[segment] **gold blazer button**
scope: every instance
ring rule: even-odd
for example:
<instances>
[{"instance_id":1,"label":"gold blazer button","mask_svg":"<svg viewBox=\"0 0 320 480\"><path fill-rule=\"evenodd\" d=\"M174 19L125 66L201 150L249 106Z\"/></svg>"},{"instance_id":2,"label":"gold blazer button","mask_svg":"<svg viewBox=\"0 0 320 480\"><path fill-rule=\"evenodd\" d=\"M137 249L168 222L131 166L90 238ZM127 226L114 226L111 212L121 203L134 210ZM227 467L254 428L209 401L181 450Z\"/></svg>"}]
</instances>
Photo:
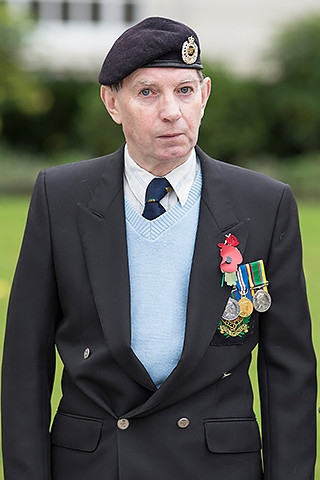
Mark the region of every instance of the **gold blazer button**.
<instances>
[{"instance_id":1,"label":"gold blazer button","mask_svg":"<svg viewBox=\"0 0 320 480\"><path fill-rule=\"evenodd\" d=\"M121 430L125 430L129 427L130 423L128 419L124 418L120 418L122 419L118 419L117 423L117 427Z\"/></svg>"},{"instance_id":2,"label":"gold blazer button","mask_svg":"<svg viewBox=\"0 0 320 480\"><path fill-rule=\"evenodd\" d=\"M190 423L189 419L184 417L182 418L180 418L177 422L178 427L183 429L188 427Z\"/></svg>"}]
</instances>

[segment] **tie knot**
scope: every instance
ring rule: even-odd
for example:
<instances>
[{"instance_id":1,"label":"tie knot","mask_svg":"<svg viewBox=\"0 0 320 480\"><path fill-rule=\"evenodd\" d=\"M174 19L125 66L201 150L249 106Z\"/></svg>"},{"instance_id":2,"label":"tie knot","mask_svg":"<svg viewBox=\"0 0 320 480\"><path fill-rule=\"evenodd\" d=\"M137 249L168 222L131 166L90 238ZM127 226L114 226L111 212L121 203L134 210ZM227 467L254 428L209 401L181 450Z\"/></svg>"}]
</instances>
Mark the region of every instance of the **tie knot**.
<instances>
[{"instance_id":1,"label":"tie knot","mask_svg":"<svg viewBox=\"0 0 320 480\"><path fill-rule=\"evenodd\" d=\"M145 208L143 214L144 217L150 220L156 218L160 215L165 212L164 208L159 202L172 188L168 180L164 177L155 177L149 184L146 191L145 200Z\"/></svg>"}]
</instances>

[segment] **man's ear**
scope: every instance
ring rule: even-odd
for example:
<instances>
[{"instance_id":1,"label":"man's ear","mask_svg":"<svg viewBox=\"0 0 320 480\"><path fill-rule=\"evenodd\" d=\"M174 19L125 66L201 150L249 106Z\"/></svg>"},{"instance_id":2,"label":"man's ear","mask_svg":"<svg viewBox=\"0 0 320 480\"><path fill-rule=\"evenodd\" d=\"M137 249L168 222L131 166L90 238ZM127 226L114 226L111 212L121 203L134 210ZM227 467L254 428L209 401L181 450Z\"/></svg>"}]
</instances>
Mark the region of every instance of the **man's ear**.
<instances>
[{"instance_id":1,"label":"man's ear","mask_svg":"<svg viewBox=\"0 0 320 480\"><path fill-rule=\"evenodd\" d=\"M106 86L102 85L100 91L100 96L104 104L106 109L111 117L114 121L115 123L120 124L122 123L121 119L121 115L118 107L117 96L117 92L112 90L109 86Z\"/></svg>"},{"instance_id":2,"label":"man's ear","mask_svg":"<svg viewBox=\"0 0 320 480\"><path fill-rule=\"evenodd\" d=\"M202 98L202 102L201 106L202 110L202 117L204 114L205 108L211 92L211 80L209 77L205 77L203 80L202 85L202 93L201 91Z\"/></svg>"}]
</instances>

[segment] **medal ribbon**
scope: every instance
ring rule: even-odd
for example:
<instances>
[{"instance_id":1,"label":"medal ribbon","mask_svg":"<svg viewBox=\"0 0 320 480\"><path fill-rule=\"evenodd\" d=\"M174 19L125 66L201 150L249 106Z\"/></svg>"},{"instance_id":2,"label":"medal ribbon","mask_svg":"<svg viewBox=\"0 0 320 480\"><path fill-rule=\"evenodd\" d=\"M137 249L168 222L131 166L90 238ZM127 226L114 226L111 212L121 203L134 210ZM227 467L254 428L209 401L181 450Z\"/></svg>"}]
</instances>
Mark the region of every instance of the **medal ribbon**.
<instances>
[{"instance_id":1,"label":"medal ribbon","mask_svg":"<svg viewBox=\"0 0 320 480\"><path fill-rule=\"evenodd\" d=\"M249 285L251 290L251 294L253 297L255 289L259 288L263 288L267 293L268 291L267 287L268 283L266 277L263 259L258 261L254 262L244 265L246 269L248 278Z\"/></svg>"},{"instance_id":2,"label":"medal ribbon","mask_svg":"<svg viewBox=\"0 0 320 480\"><path fill-rule=\"evenodd\" d=\"M236 288L237 286L236 298L238 301L241 297L245 296L251 300L252 300L252 297L251 292L249 286L249 280L248 273L246 267L246 265L242 265L238 268L237 273L237 277Z\"/></svg>"}]
</instances>

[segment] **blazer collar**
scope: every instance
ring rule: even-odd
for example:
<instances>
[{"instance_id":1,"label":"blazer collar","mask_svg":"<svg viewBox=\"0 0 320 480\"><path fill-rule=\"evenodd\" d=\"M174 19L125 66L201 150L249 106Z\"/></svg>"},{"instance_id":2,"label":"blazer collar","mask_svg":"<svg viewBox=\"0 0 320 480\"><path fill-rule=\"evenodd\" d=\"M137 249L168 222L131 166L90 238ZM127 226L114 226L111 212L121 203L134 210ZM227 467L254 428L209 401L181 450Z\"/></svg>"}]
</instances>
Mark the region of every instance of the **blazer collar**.
<instances>
[{"instance_id":1,"label":"blazer collar","mask_svg":"<svg viewBox=\"0 0 320 480\"><path fill-rule=\"evenodd\" d=\"M79 226L90 279L105 338L112 355L124 371L141 384L152 391L157 390L143 366L131 350L130 343L130 295L123 193L123 148L106 158L105 166L89 205L78 205ZM160 389L152 395L146 405L139 408L151 408L160 402L172 385L178 386L196 366L203 356L215 332L225 305L230 294L230 288L221 288L220 256L217 244L224 241L225 235L231 232L236 235L240 243L239 247L243 254L248 234L249 219L238 219L235 206L230 202L221 164L213 160L197 147L197 154L200 158L203 178L202 193L198 229L190 279L189 295L185 341L182 356L177 366Z\"/></svg>"}]
</instances>

